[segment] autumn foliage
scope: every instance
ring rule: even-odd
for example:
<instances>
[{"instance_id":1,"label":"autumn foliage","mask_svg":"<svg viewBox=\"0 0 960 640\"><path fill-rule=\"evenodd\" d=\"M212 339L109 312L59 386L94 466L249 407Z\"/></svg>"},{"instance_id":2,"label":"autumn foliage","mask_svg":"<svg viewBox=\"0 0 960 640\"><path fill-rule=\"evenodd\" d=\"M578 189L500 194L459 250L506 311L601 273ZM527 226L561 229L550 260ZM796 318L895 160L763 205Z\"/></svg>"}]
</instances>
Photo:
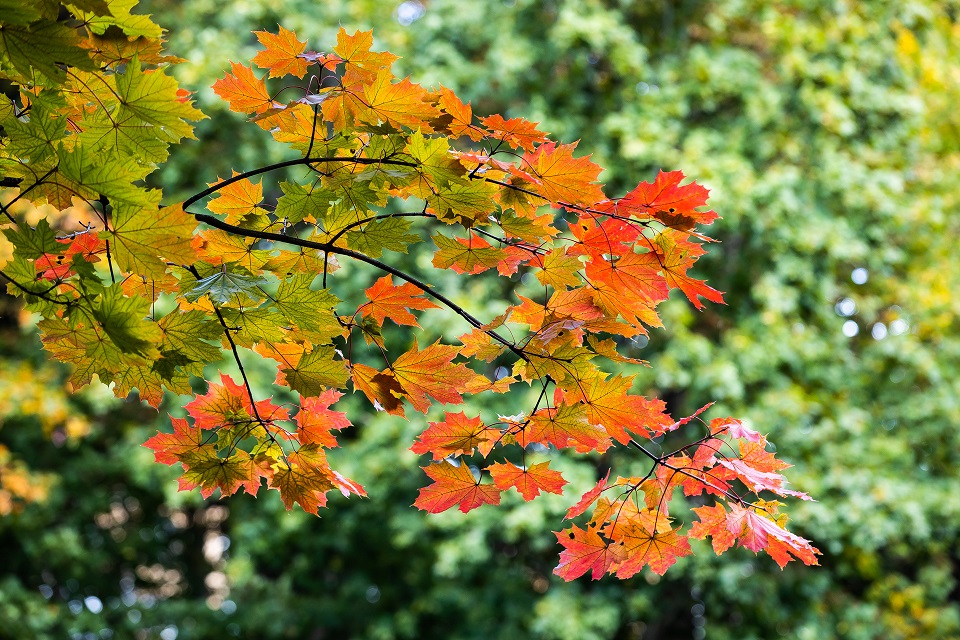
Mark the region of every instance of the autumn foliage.
<instances>
[{"instance_id":1,"label":"autumn foliage","mask_svg":"<svg viewBox=\"0 0 960 640\"><path fill-rule=\"evenodd\" d=\"M74 21L61 21L42 4L5 17L0 36L0 76L17 85L17 96L0 103L2 185L15 189L4 198L5 236L16 249L0 273L39 320L41 339L51 355L72 365L75 388L100 380L157 408L166 391L193 396L190 380L227 352L235 359L241 379L223 374L186 405L189 418L172 418L172 433L159 433L146 442L161 463L183 465L180 487L207 495L276 489L285 505L316 513L332 490L364 496L363 487L330 467L326 453L352 422L334 407L345 392L361 393L377 410L417 420L410 412L434 415L411 449L425 456L428 483L413 504L429 513L499 504L503 492L515 491L527 502L544 493L563 494L567 482L541 453L587 455L622 446L649 464L642 477L603 477L567 511L557 575L628 578L646 567L660 574L691 550L688 538L709 538L718 555L735 545L766 552L782 566L793 558L816 565L817 549L787 530L777 497L808 497L789 488L764 436L732 418L671 417L663 401L636 394L632 377L616 373L622 364L640 362L619 354L617 346L662 325L656 307L676 288L698 309L723 295L689 272L711 239L701 230L718 216L706 207L708 191L678 171L663 171L619 198L604 192L598 165L522 118L479 116L448 88L429 89L392 75L393 54L373 51L373 33L340 31L330 52L313 51L291 31L256 32L262 46L250 66L234 62L213 89L230 107L292 150L292 160L229 175L182 202L170 202L142 182L167 157L169 145L193 136L191 122L203 117L166 69L178 60L162 53L159 27L113 4L92 0L74 5ZM521 296L497 318L480 318L419 276L390 264L390 253L431 252L433 265L467 277L486 272L511 280L530 272L543 287L535 298ZM385 339L384 323L417 328L439 307L458 313L466 329L459 338L397 349ZM298 392L297 407L254 397L238 347L250 349L277 363L276 384ZM505 393L513 384L533 387L533 406L504 408L496 420L432 407L461 404L466 395ZM86 225L55 229L43 216L32 226L10 208L18 200L87 211ZM354 260L380 272L355 308L338 299L338 267ZM282 181L276 202L264 200L263 176L290 167L300 168L299 181ZM699 506L686 533L669 506L678 491ZM653 453L647 442L677 431L687 444L665 454Z\"/></svg>"}]
</instances>

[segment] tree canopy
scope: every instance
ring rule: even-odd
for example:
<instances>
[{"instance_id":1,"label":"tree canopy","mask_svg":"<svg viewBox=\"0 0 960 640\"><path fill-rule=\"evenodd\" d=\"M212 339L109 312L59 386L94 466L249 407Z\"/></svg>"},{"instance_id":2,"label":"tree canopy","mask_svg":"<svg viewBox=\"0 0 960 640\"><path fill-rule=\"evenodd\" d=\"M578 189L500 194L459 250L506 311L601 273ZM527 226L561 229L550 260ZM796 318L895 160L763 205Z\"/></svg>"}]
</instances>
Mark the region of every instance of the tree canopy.
<instances>
[{"instance_id":1,"label":"tree canopy","mask_svg":"<svg viewBox=\"0 0 960 640\"><path fill-rule=\"evenodd\" d=\"M692 315L672 302L660 307L666 329L648 352L654 369L639 373L641 388L659 387L673 414L688 415L704 402L718 398L722 414L750 415L752 425L779 425L778 444L797 453L798 481L838 514L846 509L824 497L837 493L880 502L880 509L850 506L868 525L847 528L812 505L799 512L816 524L816 540L833 543L824 550L861 573L866 558L887 562L884 545L898 538L898 528L886 528L908 504L899 493L871 493L867 487L893 488L876 469L878 455L890 480L902 483L904 472L926 467L925 500L950 508L948 447L905 449L935 433L955 437L937 425L950 424L951 404L933 400L922 412L907 402L891 411L881 383L896 394L898 371L911 372L916 357L942 363L943 323L931 326L919 288L885 288L883 280L924 273L924 262L906 259L927 246L923 230L938 227L930 180L943 180L936 174L921 174L898 186L898 166L936 167L950 151L907 144L929 111L912 93L911 68L924 68L928 83L938 69L949 69L949 56L922 56L910 48L911 36L926 45L938 32L904 16L899 28L880 7L831 22L833 14L800 13L789 19L771 10L701 8L684 17L651 14L654 19L673 19L677 31L661 30L661 40L643 30L644 16L592 7L585 17L560 3L549 6L538 23L530 6L496 9L496 18L517 32L510 46L522 48L538 38L532 25L548 24L552 51L530 65L534 73L508 77L492 63L475 68L431 43L431 30L460 29L459 55L481 57L501 35L488 30L476 16L433 3L404 53L404 71L418 75L416 66L449 70L465 96L472 87L496 82L499 96L483 112L502 111L510 95L535 95L540 102L525 112L562 137L584 136L581 145L612 170L608 181L628 192L627 175L676 165L701 179L722 199L710 202L724 217L711 234L721 238L725 265L699 267L717 289L728 291L729 308ZM882 57L869 50L817 49L818 38L841 43L878 20L897 34L895 39L867 29ZM895 602L912 579L893 570L863 603ZM934 560L918 584L928 585L920 601L935 603L945 560ZM725 30L766 34L765 48L747 38L728 43ZM922 540L951 539L949 514L936 534L915 532ZM725 590L704 588L720 578L700 576L700 598L720 597ZM891 90L882 96L859 92L862 77ZM891 374L850 376L860 362ZM862 447L872 413L884 432L870 433L871 447ZM861 479L851 483L851 465L839 460L860 460ZM591 119L608 112L598 130L616 135L592 135ZM854 67L831 63L848 55L862 56ZM624 25L589 35L587 25ZM865 187L854 194L844 187L854 178ZM854 113L853 129L841 119L844 108ZM562 124L549 121L552 113L571 113ZM899 147L879 165L875 153ZM899 435L897 424L925 425ZM631 71L628 63L646 60L640 67L645 75ZM926 374L915 382L918 390L932 383ZM762 594L765 577L750 580ZM815 616L793 624L820 625ZM863 554L843 559L844 548ZM837 616L858 616L856 606ZM900 624L892 606L889 625ZM618 623L594 621L595 629ZM896 453L915 450L920 459ZM803 65L804 54L819 64ZM897 71L882 66L896 59ZM936 188L949 193L949 181ZM906 224L913 234L898 234ZM589 606L605 610L594 598ZM900 208L911 197L917 204Z\"/></svg>"}]
</instances>

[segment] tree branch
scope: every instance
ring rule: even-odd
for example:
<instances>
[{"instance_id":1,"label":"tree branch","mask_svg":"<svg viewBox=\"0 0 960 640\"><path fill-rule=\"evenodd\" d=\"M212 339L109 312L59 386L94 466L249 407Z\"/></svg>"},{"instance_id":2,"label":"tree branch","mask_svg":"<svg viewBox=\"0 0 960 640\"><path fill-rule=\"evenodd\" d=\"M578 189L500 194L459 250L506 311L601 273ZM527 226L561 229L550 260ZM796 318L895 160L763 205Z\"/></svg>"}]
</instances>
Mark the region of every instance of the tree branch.
<instances>
[{"instance_id":1,"label":"tree branch","mask_svg":"<svg viewBox=\"0 0 960 640\"><path fill-rule=\"evenodd\" d=\"M185 200L183 204L184 210L201 199L218 191L232 183L257 175L292 166L316 164L326 162L338 162L359 164L363 165L386 164L396 166L405 166L415 168L419 166L417 163L397 160L368 158L340 157L319 157L315 158L305 157L272 164L241 173L219 182Z\"/></svg>"},{"instance_id":2,"label":"tree branch","mask_svg":"<svg viewBox=\"0 0 960 640\"><path fill-rule=\"evenodd\" d=\"M483 323L444 295L434 290L431 286L408 274L390 265L361 253L345 248L335 246L330 243L316 242L269 232L253 230L229 224L207 214L193 214L197 220L219 229L242 236L269 240L314 249L353 258L396 276L416 286L426 294L442 303L462 317L472 326L482 330L495 340L508 348L524 361L528 360L526 353L520 348L494 331L483 328Z\"/></svg>"}]
</instances>

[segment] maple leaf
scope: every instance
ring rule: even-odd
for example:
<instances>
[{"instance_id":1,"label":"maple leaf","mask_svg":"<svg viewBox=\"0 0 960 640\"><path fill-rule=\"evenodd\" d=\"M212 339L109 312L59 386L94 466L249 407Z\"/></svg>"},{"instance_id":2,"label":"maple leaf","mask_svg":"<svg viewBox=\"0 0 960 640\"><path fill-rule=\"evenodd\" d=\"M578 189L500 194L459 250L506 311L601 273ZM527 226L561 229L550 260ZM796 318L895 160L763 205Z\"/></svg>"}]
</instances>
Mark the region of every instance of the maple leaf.
<instances>
[{"instance_id":1,"label":"maple leaf","mask_svg":"<svg viewBox=\"0 0 960 640\"><path fill-rule=\"evenodd\" d=\"M281 370L285 377L286 383L293 389L306 396L316 396L320 394L328 387L340 388L344 387L349 376L349 372L345 361L334 359L335 352L333 348L317 346L309 353L300 358L296 364Z\"/></svg>"},{"instance_id":2,"label":"maple leaf","mask_svg":"<svg viewBox=\"0 0 960 640\"><path fill-rule=\"evenodd\" d=\"M638 522L632 521L624 529L618 538L623 545L625 558L616 568L616 577L623 579L631 577L648 565L654 573L661 575L681 557L692 554L687 537L679 534L676 528L664 532L653 530Z\"/></svg>"},{"instance_id":3,"label":"maple leaf","mask_svg":"<svg viewBox=\"0 0 960 640\"><path fill-rule=\"evenodd\" d=\"M551 444L559 448L575 446L580 450L605 450L609 441L603 428L595 426L588 421L586 411L582 405L568 405L562 404L557 407L540 409L530 416L529 422L516 437L522 447L531 442Z\"/></svg>"},{"instance_id":4,"label":"maple leaf","mask_svg":"<svg viewBox=\"0 0 960 640\"><path fill-rule=\"evenodd\" d=\"M190 263L193 255L190 241L196 223L192 216L184 212L180 204L154 209L147 209L120 203L113 210L111 230L99 233L101 239L110 240L114 258L122 270L151 277L161 277L166 270L166 264L164 259L179 263Z\"/></svg>"},{"instance_id":5,"label":"maple leaf","mask_svg":"<svg viewBox=\"0 0 960 640\"><path fill-rule=\"evenodd\" d=\"M279 490L281 499L288 510L292 509L294 502L299 503L305 512L317 514L320 507L325 506L327 501L325 493L335 486L330 476L331 471L322 452L314 446L305 446L298 451L287 455L286 461L276 464L269 482L269 488Z\"/></svg>"},{"instance_id":6,"label":"maple leaf","mask_svg":"<svg viewBox=\"0 0 960 640\"><path fill-rule=\"evenodd\" d=\"M224 78L217 81L213 86L215 93L230 103L231 110L242 113L257 114L264 112L272 106L273 102L268 93L264 81L256 77L251 68L238 63L231 63L231 73L227 73Z\"/></svg>"},{"instance_id":7,"label":"maple leaf","mask_svg":"<svg viewBox=\"0 0 960 640\"><path fill-rule=\"evenodd\" d=\"M722 293L706 285L704 281L694 279L686 274L687 269L691 267L698 257L704 253L702 246L686 241L687 234L667 229L656 236L653 242L656 248L658 261L666 279L667 284L671 287L680 289L694 305L698 309L703 309L704 305L700 302L699 297L718 303L724 304Z\"/></svg>"},{"instance_id":8,"label":"maple leaf","mask_svg":"<svg viewBox=\"0 0 960 640\"><path fill-rule=\"evenodd\" d=\"M621 256L633 252L633 243L639 238L640 230L637 225L613 218L609 218L598 223L595 215L591 214L580 217L576 223L570 225L570 230L576 240L575 244L567 249L567 253L571 255L586 255L596 258L602 258L606 255L615 256Z\"/></svg>"},{"instance_id":9,"label":"maple leaf","mask_svg":"<svg viewBox=\"0 0 960 640\"><path fill-rule=\"evenodd\" d=\"M411 448L414 453L421 454L432 453L435 460L440 460L452 455L469 455L473 453L474 448L488 441L486 434L488 430L479 417L469 418L462 412L456 413L446 412L442 422L429 422L429 428L421 434Z\"/></svg>"},{"instance_id":10,"label":"maple leaf","mask_svg":"<svg viewBox=\"0 0 960 640\"><path fill-rule=\"evenodd\" d=\"M404 417L405 416L401 399L404 393L403 387L390 371L381 372L371 367L356 362L352 367L352 377L355 387L364 393L377 410Z\"/></svg>"},{"instance_id":11,"label":"maple leaf","mask_svg":"<svg viewBox=\"0 0 960 640\"><path fill-rule=\"evenodd\" d=\"M602 492L609 488L607 483L609 479L610 471L609 469L606 475L598 481L595 486L584 494L579 501L568 509L565 515L565 519L570 520L582 514L595 502Z\"/></svg>"},{"instance_id":12,"label":"maple leaf","mask_svg":"<svg viewBox=\"0 0 960 640\"><path fill-rule=\"evenodd\" d=\"M563 290L569 287L577 287L582 283L578 273L583 266L578 257L569 255L564 247L553 248L546 256L537 256L533 261L535 265L540 267L541 271L536 274L537 279L544 285L551 286L558 290Z\"/></svg>"},{"instance_id":13,"label":"maple leaf","mask_svg":"<svg viewBox=\"0 0 960 640\"><path fill-rule=\"evenodd\" d=\"M160 432L143 443L143 446L154 451L156 462L170 465L180 461L187 452L197 451L207 443L200 427L192 426L186 419L170 417L174 432L170 434Z\"/></svg>"},{"instance_id":14,"label":"maple leaf","mask_svg":"<svg viewBox=\"0 0 960 640\"><path fill-rule=\"evenodd\" d=\"M711 433L716 434L725 431L732 437L736 439L745 439L750 441L759 443L762 437L761 434L744 425L742 421L731 418L717 418L712 420L709 426Z\"/></svg>"},{"instance_id":15,"label":"maple leaf","mask_svg":"<svg viewBox=\"0 0 960 640\"><path fill-rule=\"evenodd\" d=\"M251 422L252 405L244 387L235 383L227 374L221 373L221 384L210 383L206 394L197 397L185 406L189 414L194 420L195 426L200 429L212 429L224 425Z\"/></svg>"},{"instance_id":16,"label":"maple leaf","mask_svg":"<svg viewBox=\"0 0 960 640\"><path fill-rule=\"evenodd\" d=\"M498 113L481 119L482 124L489 130L488 135L501 140L513 147L517 147L529 152L534 151L535 145L547 141L547 134L536 129L538 123L531 122L521 118L513 118L506 120Z\"/></svg>"},{"instance_id":17,"label":"maple leaf","mask_svg":"<svg viewBox=\"0 0 960 640\"><path fill-rule=\"evenodd\" d=\"M218 196L210 201L207 206L209 210L215 213L226 215L226 222L233 224L239 223L243 217L255 211L263 199L263 188L260 182L255 183L245 178L233 182L218 189ZM211 188L219 183L211 183Z\"/></svg>"},{"instance_id":18,"label":"maple leaf","mask_svg":"<svg viewBox=\"0 0 960 640\"><path fill-rule=\"evenodd\" d=\"M209 497L216 489L220 489L222 497L231 495L242 487L249 495L256 495L260 484L260 476L249 453L240 449L225 458L218 457L210 444L196 450L184 453L179 460L184 465L184 472L179 481L180 490L188 490L199 487L204 498Z\"/></svg>"},{"instance_id":19,"label":"maple leaf","mask_svg":"<svg viewBox=\"0 0 960 640\"><path fill-rule=\"evenodd\" d=\"M471 357L476 357L490 363L505 350L505 346L499 343L494 342L493 338L488 332L481 329L475 329L470 332L459 337L458 340L465 346L460 350L461 355Z\"/></svg>"},{"instance_id":20,"label":"maple leaf","mask_svg":"<svg viewBox=\"0 0 960 640\"><path fill-rule=\"evenodd\" d=\"M703 539L711 535L714 552L719 555L730 548L736 542L736 535L727 527L727 512L722 504L718 503L713 506L698 507L693 509L700 521L694 523L689 532L689 536L696 539Z\"/></svg>"},{"instance_id":21,"label":"maple leaf","mask_svg":"<svg viewBox=\"0 0 960 640\"><path fill-rule=\"evenodd\" d=\"M524 468L508 463L496 463L487 467L486 470L490 472L496 486L504 490L513 487L522 495L525 501L530 501L540 494L541 490L551 493L562 495L564 486L567 482L558 471L549 469L549 460Z\"/></svg>"},{"instance_id":22,"label":"maple leaf","mask_svg":"<svg viewBox=\"0 0 960 640\"><path fill-rule=\"evenodd\" d=\"M441 345L439 341L420 351L416 339L411 349L396 359L392 367L393 376L403 389L404 396L408 399L417 411L424 413L430 405L429 396L442 403L457 404L462 402L461 387L478 376L462 364L453 365L452 361L459 353L459 347Z\"/></svg>"},{"instance_id":23,"label":"maple leaf","mask_svg":"<svg viewBox=\"0 0 960 640\"><path fill-rule=\"evenodd\" d=\"M346 64L368 71L376 71L389 68L398 57L388 52L372 52L371 48L373 44L373 31L357 31L351 36L341 27L337 35L337 45L332 49Z\"/></svg>"},{"instance_id":24,"label":"maple leaf","mask_svg":"<svg viewBox=\"0 0 960 640\"><path fill-rule=\"evenodd\" d=\"M455 466L449 462L445 461L434 464L422 468L435 483L420 489L419 495L414 504L417 508L433 513L440 513L459 503L459 510L465 513L484 504L500 504L500 489L494 485L482 484L475 479L466 465Z\"/></svg>"},{"instance_id":25,"label":"maple leaf","mask_svg":"<svg viewBox=\"0 0 960 640\"><path fill-rule=\"evenodd\" d=\"M301 408L296 417L298 427L297 432L297 437L302 444L316 444L327 448L339 446L335 437L330 431L335 430L341 430L352 425L344 413L330 410L330 406L341 398L343 394L329 388L318 396L301 398Z\"/></svg>"},{"instance_id":26,"label":"maple leaf","mask_svg":"<svg viewBox=\"0 0 960 640\"><path fill-rule=\"evenodd\" d=\"M727 525L730 532L738 538L739 544L755 552L765 550L782 568L794 557L809 565L817 565L816 556L821 553L806 540L786 530L749 508L744 508L734 503L727 518Z\"/></svg>"},{"instance_id":27,"label":"maple leaf","mask_svg":"<svg viewBox=\"0 0 960 640\"><path fill-rule=\"evenodd\" d=\"M447 125L451 134L457 137L465 135L475 142L482 140L484 136L483 132L472 123L472 110L469 103L464 104L450 89L441 86L439 90L438 106L451 117L451 122Z\"/></svg>"},{"instance_id":28,"label":"maple leaf","mask_svg":"<svg viewBox=\"0 0 960 640\"><path fill-rule=\"evenodd\" d=\"M405 126L412 128L427 127L429 120L439 115L439 110L429 102L427 92L421 87L405 79L397 83L392 83L394 76L387 70L378 73L372 82L365 85L363 95L365 108L359 111L357 115L358 120L374 125L388 123L399 128Z\"/></svg>"},{"instance_id":29,"label":"maple leaf","mask_svg":"<svg viewBox=\"0 0 960 640\"><path fill-rule=\"evenodd\" d=\"M682 231L689 230L696 224L710 224L718 217L715 211L700 212L695 209L706 204L709 191L695 182L681 187L680 183L684 178L684 174L680 171L665 172L661 169L653 183L642 182L636 188L621 199L613 202L601 203L592 207L597 210L614 212L620 215L629 215L641 218L655 217L665 225Z\"/></svg>"},{"instance_id":30,"label":"maple leaf","mask_svg":"<svg viewBox=\"0 0 960 640\"><path fill-rule=\"evenodd\" d=\"M183 137L193 138L193 127L185 121L198 121L206 117L186 100L181 100L178 84L174 78L165 74L161 69L142 71L137 57L134 56L123 72L115 76L118 107L113 117L114 125L133 119L133 124L139 125L146 123L162 128L163 135L168 140L176 142Z\"/></svg>"},{"instance_id":31,"label":"maple leaf","mask_svg":"<svg viewBox=\"0 0 960 640\"><path fill-rule=\"evenodd\" d=\"M295 33L280 26L277 34L273 34L266 31L255 31L254 33L265 50L258 52L253 59L253 63L264 69L269 69L269 77L279 77L289 74L302 78L309 66L307 61L301 55L306 47L306 43L298 40Z\"/></svg>"},{"instance_id":32,"label":"maple leaf","mask_svg":"<svg viewBox=\"0 0 960 640\"><path fill-rule=\"evenodd\" d=\"M560 532L554 532L559 542L564 548L560 555L560 562L554 570L555 574L568 581L578 578L589 571L593 580L599 579L623 559L624 555L622 546L613 544L601 537L597 531L591 528L584 530L576 526Z\"/></svg>"},{"instance_id":33,"label":"maple leaf","mask_svg":"<svg viewBox=\"0 0 960 640\"><path fill-rule=\"evenodd\" d=\"M442 269L451 268L457 273L477 274L495 267L508 254L502 249L493 247L482 238L477 237L471 234L468 238L450 238L438 233L432 238L438 249L433 258L433 266Z\"/></svg>"},{"instance_id":34,"label":"maple leaf","mask_svg":"<svg viewBox=\"0 0 960 640\"><path fill-rule=\"evenodd\" d=\"M634 378L618 376L608 378L604 375L597 375L583 381L570 392L569 402L582 402L586 407L587 416L591 424L602 426L612 438L623 444L628 444L631 438L630 432L646 437L663 432L673 421L664 413L665 405L661 400L649 400L641 396L627 395Z\"/></svg>"},{"instance_id":35,"label":"maple leaf","mask_svg":"<svg viewBox=\"0 0 960 640\"><path fill-rule=\"evenodd\" d=\"M595 182L602 168L590 161L588 157L574 158L573 153L577 143L560 145L550 142L539 145L534 151L525 153L522 159L524 165L534 177L540 194L549 201L555 203L564 202L585 205L589 205L603 198L602 192Z\"/></svg>"},{"instance_id":36,"label":"maple leaf","mask_svg":"<svg viewBox=\"0 0 960 640\"><path fill-rule=\"evenodd\" d=\"M399 325L419 326L415 316L407 309L414 309L423 310L433 308L440 308L435 303L423 297L423 290L410 283L405 283L399 286L394 286L390 275L379 278L373 286L365 290L365 294L369 302L362 305L358 308L358 312L373 317L381 326L387 317Z\"/></svg>"}]
</instances>

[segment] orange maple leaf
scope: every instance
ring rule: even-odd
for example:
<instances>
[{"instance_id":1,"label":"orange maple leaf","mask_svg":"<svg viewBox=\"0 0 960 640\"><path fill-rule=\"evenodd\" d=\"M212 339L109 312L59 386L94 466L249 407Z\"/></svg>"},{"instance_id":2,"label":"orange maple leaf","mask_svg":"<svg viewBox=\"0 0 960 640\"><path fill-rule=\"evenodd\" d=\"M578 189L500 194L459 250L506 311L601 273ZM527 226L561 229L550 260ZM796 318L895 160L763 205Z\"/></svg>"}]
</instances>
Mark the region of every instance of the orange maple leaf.
<instances>
[{"instance_id":1,"label":"orange maple leaf","mask_svg":"<svg viewBox=\"0 0 960 640\"><path fill-rule=\"evenodd\" d=\"M392 285L392 276L387 275L379 278L373 286L365 290L365 294L369 302L365 303L359 307L358 311L364 315L372 316L381 326L387 317L397 324L402 325L419 326L416 317L407 309L415 309L422 310L440 307L423 296L423 291L418 287L410 283L405 283L399 286Z\"/></svg>"},{"instance_id":2,"label":"orange maple leaf","mask_svg":"<svg viewBox=\"0 0 960 640\"><path fill-rule=\"evenodd\" d=\"M438 342L420 351L415 340L411 349L397 358L392 367L392 374L401 386L405 395L417 411L424 413L430 405L429 396L442 403L457 404L462 402L461 389L478 375L462 364L453 365L452 360L459 354L459 347L442 345Z\"/></svg>"},{"instance_id":3,"label":"orange maple leaf","mask_svg":"<svg viewBox=\"0 0 960 640\"><path fill-rule=\"evenodd\" d=\"M471 107L469 103L464 104L450 89L440 86L438 102L439 106L452 120L447 127L452 135L457 137L465 135L476 142L482 140L484 136L482 131L476 126L472 124L473 119Z\"/></svg>"},{"instance_id":4,"label":"orange maple leaf","mask_svg":"<svg viewBox=\"0 0 960 640\"><path fill-rule=\"evenodd\" d=\"M654 217L667 226L681 230L689 230L696 224L710 224L718 217L715 211L697 211L696 208L705 205L710 191L695 182L680 187L680 183L684 178L684 174L680 171L665 172L661 169L653 183L643 182L621 199L601 203L591 208L626 216L633 216L641 219Z\"/></svg>"},{"instance_id":5,"label":"orange maple leaf","mask_svg":"<svg viewBox=\"0 0 960 640\"><path fill-rule=\"evenodd\" d=\"M553 203L563 202L578 205L588 205L603 199L603 194L596 180L602 170L600 166L590 161L588 156L574 159L573 153L577 143L562 145L550 142L539 146L532 152L525 153L522 159L524 166L535 179L539 192L544 198Z\"/></svg>"},{"instance_id":6,"label":"orange maple leaf","mask_svg":"<svg viewBox=\"0 0 960 640\"><path fill-rule=\"evenodd\" d=\"M547 142L547 134L537 129L538 123L528 121L522 118L513 118L506 120L498 113L481 119L482 124L490 130L487 135L505 142L512 147L521 148L529 152L534 150L536 144Z\"/></svg>"},{"instance_id":7,"label":"orange maple leaf","mask_svg":"<svg viewBox=\"0 0 960 640\"><path fill-rule=\"evenodd\" d=\"M641 524L632 522L623 529L619 540L624 544L626 559L617 566L616 576L621 579L630 578L647 565L658 575L663 575L669 567L673 565L679 557L687 556L692 553L687 537L678 534L678 529L661 532L650 530Z\"/></svg>"},{"instance_id":8,"label":"orange maple leaf","mask_svg":"<svg viewBox=\"0 0 960 640\"><path fill-rule=\"evenodd\" d=\"M366 108L359 110L356 116L358 120L373 125L388 123L397 127L406 126L414 129L419 128L430 130L428 121L439 115L439 110L429 102L429 95L421 86L405 79L393 84L394 76L388 71L380 71L372 82L364 85L363 98Z\"/></svg>"},{"instance_id":9,"label":"orange maple leaf","mask_svg":"<svg viewBox=\"0 0 960 640\"><path fill-rule=\"evenodd\" d=\"M346 64L368 72L375 72L382 69L388 69L399 56L387 52L374 52L370 50L373 44L373 31L357 31L351 36L341 27L337 36L337 45L332 49Z\"/></svg>"},{"instance_id":10,"label":"orange maple leaf","mask_svg":"<svg viewBox=\"0 0 960 640\"><path fill-rule=\"evenodd\" d=\"M609 488L608 483L610 472L609 468L606 475L598 481L596 485L584 494L579 501L568 509L565 515L565 519L570 520L582 514L595 502L602 492Z\"/></svg>"},{"instance_id":11,"label":"orange maple leaf","mask_svg":"<svg viewBox=\"0 0 960 640\"><path fill-rule=\"evenodd\" d=\"M197 450L205 444L205 438L200 427L191 426L186 419L170 417L174 432L171 434L159 432L141 445L154 451L156 462L171 465L180 461L184 454Z\"/></svg>"},{"instance_id":12,"label":"orange maple leaf","mask_svg":"<svg viewBox=\"0 0 960 640\"><path fill-rule=\"evenodd\" d=\"M456 413L446 412L442 422L430 422L429 427L418 438L411 448L414 453L421 454L432 453L435 460L440 460L451 455L470 455L478 445L487 442L488 438L485 434L488 430L479 417L469 418L462 412Z\"/></svg>"},{"instance_id":13,"label":"orange maple leaf","mask_svg":"<svg viewBox=\"0 0 960 640\"><path fill-rule=\"evenodd\" d=\"M273 102L268 93L263 79L257 78L251 68L238 63L231 63L231 73L227 73L225 77L217 81L213 86L215 93L230 103L231 110L241 113L256 114L264 112L273 106Z\"/></svg>"},{"instance_id":14,"label":"orange maple leaf","mask_svg":"<svg viewBox=\"0 0 960 640\"><path fill-rule=\"evenodd\" d=\"M696 539L705 539L708 535L712 537L712 545L716 554L720 555L731 547L736 540L736 536L729 529L727 525L727 513L722 504L718 503L711 507L706 506L692 509L700 519L693 524L689 532L689 536Z\"/></svg>"},{"instance_id":15,"label":"orange maple leaf","mask_svg":"<svg viewBox=\"0 0 960 640\"><path fill-rule=\"evenodd\" d=\"M299 55L305 51L306 43L298 40L295 33L280 26L278 34L273 34L266 31L254 31L260 43L267 48L257 53L252 62L262 68L270 70L269 77L278 77L290 74L302 79L309 66L307 61Z\"/></svg>"},{"instance_id":16,"label":"orange maple leaf","mask_svg":"<svg viewBox=\"0 0 960 640\"><path fill-rule=\"evenodd\" d=\"M664 412L666 403L658 399L650 400L641 396L627 395L634 378L618 376L607 378L602 373L583 381L569 393L569 402L581 402L585 404L588 418L592 424L603 426L609 435L622 444L629 444L631 437L630 432L646 437L660 433L673 422Z\"/></svg>"},{"instance_id":17,"label":"orange maple leaf","mask_svg":"<svg viewBox=\"0 0 960 640\"><path fill-rule=\"evenodd\" d=\"M208 203L207 208L214 213L227 215L226 221L231 224L236 224L245 216L255 211L263 199L263 188L261 182L255 183L245 178L231 183L218 190L218 196ZM221 181L208 185L213 187ZM236 171L232 175L237 176Z\"/></svg>"},{"instance_id":18,"label":"orange maple leaf","mask_svg":"<svg viewBox=\"0 0 960 640\"><path fill-rule=\"evenodd\" d=\"M703 309L704 305L700 302L699 297L724 305L723 293L706 285L705 281L695 279L687 275L687 269L691 267L699 256L704 255L704 250L700 245L687 241L688 234L670 229L665 229L652 242L656 249L656 258L670 287L680 289L694 305L698 309Z\"/></svg>"}]
</instances>

